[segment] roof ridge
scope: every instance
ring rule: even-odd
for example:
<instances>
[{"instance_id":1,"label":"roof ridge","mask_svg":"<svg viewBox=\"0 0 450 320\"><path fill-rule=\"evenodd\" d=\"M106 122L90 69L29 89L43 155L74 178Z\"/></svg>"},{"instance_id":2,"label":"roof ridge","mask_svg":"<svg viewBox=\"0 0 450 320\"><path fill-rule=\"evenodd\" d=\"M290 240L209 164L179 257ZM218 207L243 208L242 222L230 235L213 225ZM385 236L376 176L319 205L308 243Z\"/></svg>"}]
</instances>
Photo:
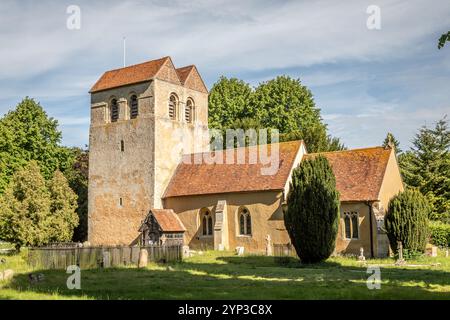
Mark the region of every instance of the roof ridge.
<instances>
[{"instance_id":1,"label":"roof ridge","mask_svg":"<svg viewBox=\"0 0 450 320\"><path fill-rule=\"evenodd\" d=\"M223 149L210 151L198 152L183 154L182 157L195 155L204 154L215 152L224 152L228 150L236 150L245 149L263 146L270 146L275 144L279 144L281 145L298 143L301 145L305 141L301 139L302 140L293 140L280 142L274 143L259 144L255 145L238 147L227 149L228 148Z\"/></svg>"},{"instance_id":2,"label":"roof ridge","mask_svg":"<svg viewBox=\"0 0 450 320\"><path fill-rule=\"evenodd\" d=\"M167 56L156 59L150 60L143 62L131 65L124 67L108 70L104 73L116 71L123 70L139 66L153 62L164 60L166 60L171 57L170 56Z\"/></svg>"},{"instance_id":3,"label":"roof ridge","mask_svg":"<svg viewBox=\"0 0 450 320\"><path fill-rule=\"evenodd\" d=\"M190 64L192 65L189 65L177 68L175 69L178 70L188 68L192 68L196 66L194 64Z\"/></svg>"},{"instance_id":4,"label":"roof ridge","mask_svg":"<svg viewBox=\"0 0 450 320\"><path fill-rule=\"evenodd\" d=\"M359 148L343 150L334 151L318 152L312 153L308 153L308 155L312 155L329 154L334 154L341 153L358 151L362 151L374 149L386 149L382 146L375 146L371 147Z\"/></svg>"}]
</instances>

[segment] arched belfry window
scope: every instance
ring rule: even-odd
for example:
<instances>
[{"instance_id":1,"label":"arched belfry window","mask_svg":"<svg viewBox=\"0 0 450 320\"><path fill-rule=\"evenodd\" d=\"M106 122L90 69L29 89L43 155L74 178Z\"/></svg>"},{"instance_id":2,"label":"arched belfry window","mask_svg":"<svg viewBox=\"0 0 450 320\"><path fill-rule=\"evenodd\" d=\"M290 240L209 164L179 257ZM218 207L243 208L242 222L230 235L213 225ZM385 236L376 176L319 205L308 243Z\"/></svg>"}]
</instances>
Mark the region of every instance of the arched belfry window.
<instances>
[{"instance_id":1,"label":"arched belfry window","mask_svg":"<svg viewBox=\"0 0 450 320\"><path fill-rule=\"evenodd\" d=\"M250 213L247 208L241 208L239 211L239 217L238 215L239 221L239 231L240 235L246 235L250 236L252 234L251 217Z\"/></svg>"},{"instance_id":2,"label":"arched belfry window","mask_svg":"<svg viewBox=\"0 0 450 320\"><path fill-rule=\"evenodd\" d=\"M192 99L188 99L185 106L185 119L187 123L192 123L194 120L194 103Z\"/></svg>"},{"instance_id":3,"label":"arched belfry window","mask_svg":"<svg viewBox=\"0 0 450 320\"><path fill-rule=\"evenodd\" d=\"M130 119L136 119L139 113L138 104L138 99L136 95L132 95L130 99Z\"/></svg>"},{"instance_id":4,"label":"arched belfry window","mask_svg":"<svg viewBox=\"0 0 450 320\"><path fill-rule=\"evenodd\" d=\"M169 103L168 108L169 118L173 120L176 120L177 116L177 112L178 100L175 94L171 94L169 99Z\"/></svg>"},{"instance_id":5,"label":"arched belfry window","mask_svg":"<svg viewBox=\"0 0 450 320\"><path fill-rule=\"evenodd\" d=\"M208 236L213 234L213 219L210 211L209 210L205 210L203 215L202 222L202 235L204 236Z\"/></svg>"},{"instance_id":6,"label":"arched belfry window","mask_svg":"<svg viewBox=\"0 0 450 320\"><path fill-rule=\"evenodd\" d=\"M111 112L110 116L111 118L111 122L115 122L118 120L119 116L119 107L117 99L115 99L115 98L111 100L110 112Z\"/></svg>"}]
</instances>

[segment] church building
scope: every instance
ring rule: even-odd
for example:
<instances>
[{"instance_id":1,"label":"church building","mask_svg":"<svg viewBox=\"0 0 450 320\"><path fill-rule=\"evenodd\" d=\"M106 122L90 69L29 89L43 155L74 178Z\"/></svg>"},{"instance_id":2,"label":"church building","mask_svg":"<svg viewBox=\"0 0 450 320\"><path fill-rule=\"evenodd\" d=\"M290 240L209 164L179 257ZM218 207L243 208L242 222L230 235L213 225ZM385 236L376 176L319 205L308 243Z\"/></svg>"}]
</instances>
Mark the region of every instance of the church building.
<instances>
[{"instance_id":1,"label":"church building","mask_svg":"<svg viewBox=\"0 0 450 320\"><path fill-rule=\"evenodd\" d=\"M94 245L137 244L149 241L180 241L193 249L233 250L237 247L244 247L246 252L265 253L268 239L274 244L286 244L290 242L283 219L292 171L303 159L316 156L308 153L303 140L218 151L210 151L208 131L208 91L195 65L176 68L169 56L160 59L106 72L91 89L90 157L89 162L89 211L88 230L89 242ZM404 188L393 148L374 147L370 148L323 153L329 160L333 168L341 198L340 221L336 252L358 254L361 246L367 256L385 256L390 248L383 230L383 220L389 199ZM234 161L240 153L247 160L254 154L261 154L261 148L266 148L269 154L277 152L276 173L264 175L264 168L269 165L260 161ZM221 162L195 160L195 159L225 159Z\"/></svg>"}]
</instances>

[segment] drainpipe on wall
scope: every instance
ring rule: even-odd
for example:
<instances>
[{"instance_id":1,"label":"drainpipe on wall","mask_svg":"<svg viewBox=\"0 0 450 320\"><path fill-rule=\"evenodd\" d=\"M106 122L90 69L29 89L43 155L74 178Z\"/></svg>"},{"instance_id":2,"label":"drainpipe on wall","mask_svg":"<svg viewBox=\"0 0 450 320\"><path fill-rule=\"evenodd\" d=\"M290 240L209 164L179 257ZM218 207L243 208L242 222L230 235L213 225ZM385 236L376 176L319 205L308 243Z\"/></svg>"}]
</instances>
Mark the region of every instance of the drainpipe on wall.
<instances>
[{"instance_id":1,"label":"drainpipe on wall","mask_svg":"<svg viewBox=\"0 0 450 320\"><path fill-rule=\"evenodd\" d=\"M369 214L370 232L370 241L371 257L374 258L374 254L373 237L373 212L372 203L369 201L366 202L366 203L369 208Z\"/></svg>"}]
</instances>

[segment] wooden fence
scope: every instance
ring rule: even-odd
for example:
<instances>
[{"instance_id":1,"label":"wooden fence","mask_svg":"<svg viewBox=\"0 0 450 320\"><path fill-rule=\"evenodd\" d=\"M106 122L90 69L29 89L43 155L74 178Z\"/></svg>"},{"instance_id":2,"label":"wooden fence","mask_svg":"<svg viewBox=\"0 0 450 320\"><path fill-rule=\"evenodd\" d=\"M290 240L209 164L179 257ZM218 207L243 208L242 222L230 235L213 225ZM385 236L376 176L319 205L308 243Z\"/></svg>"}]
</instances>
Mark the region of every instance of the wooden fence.
<instances>
[{"instance_id":1,"label":"wooden fence","mask_svg":"<svg viewBox=\"0 0 450 320\"><path fill-rule=\"evenodd\" d=\"M273 255L276 257L293 257L297 258L298 257L295 249L292 244L288 243L289 244L273 244Z\"/></svg>"},{"instance_id":2,"label":"wooden fence","mask_svg":"<svg viewBox=\"0 0 450 320\"><path fill-rule=\"evenodd\" d=\"M157 262L170 262L182 260L182 247L178 245L174 246L162 246L153 245L144 247L132 246L100 247L80 247L82 248L70 247L65 248L59 247L44 247L30 248L28 252L28 264L36 269L66 269L71 265L76 265L83 269L88 269L106 267L113 267L131 265L137 265L139 258L139 251L143 248L148 251L148 261Z\"/></svg>"}]
</instances>

